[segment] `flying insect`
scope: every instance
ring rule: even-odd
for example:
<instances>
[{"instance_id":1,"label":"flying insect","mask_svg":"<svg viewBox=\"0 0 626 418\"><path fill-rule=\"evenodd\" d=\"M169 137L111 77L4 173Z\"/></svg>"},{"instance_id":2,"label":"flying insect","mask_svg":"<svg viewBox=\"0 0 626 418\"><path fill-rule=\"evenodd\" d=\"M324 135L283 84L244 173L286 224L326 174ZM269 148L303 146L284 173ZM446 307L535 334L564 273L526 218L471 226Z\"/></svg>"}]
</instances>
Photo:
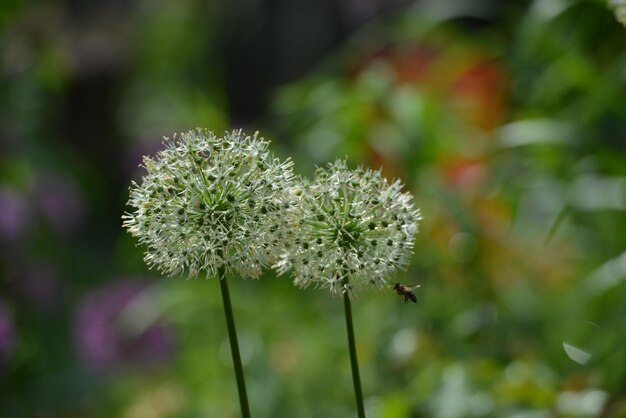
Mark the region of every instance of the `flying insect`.
<instances>
[{"instance_id":1,"label":"flying insect","mask_svg":"<svg viewBox=\"0 0 626 418\"><path fill-rule=\"evenodd\" d=\"M420 287L420 285L408 286L398 283L392 288L397 291L397 294L404 297L405 304L409 300L416 304L417 298L413 290Z\"/></svg>"}]
</instances>

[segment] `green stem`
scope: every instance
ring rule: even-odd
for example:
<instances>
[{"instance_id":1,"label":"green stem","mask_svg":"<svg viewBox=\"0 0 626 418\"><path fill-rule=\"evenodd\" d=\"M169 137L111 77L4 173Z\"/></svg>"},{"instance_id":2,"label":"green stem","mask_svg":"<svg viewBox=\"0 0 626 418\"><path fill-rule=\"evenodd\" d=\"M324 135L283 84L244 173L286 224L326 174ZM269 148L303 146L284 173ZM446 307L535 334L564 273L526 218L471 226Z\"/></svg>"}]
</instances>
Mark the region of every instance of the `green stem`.
<instances>
[{"instance_id":1,"label":"green stem","mask_svg":"<svg viewBox=\"0 0 626 418\"><path fill-rule=\"evenodd\" d=\"M534 260L533 264L536 264L541 256L552 240L557 231L560 227L571 211L570 207L566 205L562 209L558 214L555 219L550 228L541 246L540 250L536 256Z\"/></svg>"},{"instance_id":2,"label":"green stem","mask_svg":"<svg viewBox=\"0 0 626 418\"><path fill-rule=\"evenodd\" d=\"M363 398L360 379L357 356L351 308L351 303L347 289L344 289L344 295L343 293L347 329L352 375L357 407L358 417L361 418L365 418L365 414ZM348 284L345 280L343 284Z\"/></svg>"},{"instance_id":3,"label":"green stem","mask_svg":"<svg viewBox=\"0 0 626 418\"><path fill-rule=\"evenodd\" d=\"M237 336L227 280L225 274L225 268L221 267L218 272L224 308L233 362L236 378L242 417L245 418L250 418L250 413L242 365Z\"/></svg>"}]
</instances>

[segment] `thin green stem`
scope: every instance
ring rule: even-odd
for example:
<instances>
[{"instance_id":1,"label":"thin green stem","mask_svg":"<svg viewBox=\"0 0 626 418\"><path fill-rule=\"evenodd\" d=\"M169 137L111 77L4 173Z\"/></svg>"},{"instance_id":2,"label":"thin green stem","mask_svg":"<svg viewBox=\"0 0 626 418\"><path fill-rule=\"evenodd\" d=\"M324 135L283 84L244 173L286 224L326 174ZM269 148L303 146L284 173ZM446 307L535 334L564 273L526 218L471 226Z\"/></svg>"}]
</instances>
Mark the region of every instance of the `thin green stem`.
<instances>
[{"instance_id":1,"label":"thin green stem","mask_svg":"<svg viewBox=\"0 0 626 418\"><path fill-rule=\"evenodd\" d=\"M540 250L537 254L534 260L533 264L536 264L541 256L552 240L554 236L560 227L571 211L570 207L566 205L562 209L557 215L548 232L541 246Z\"/></svg>"},{"instance_id":2,"label":"thin green stem","mask_svg":"<svg viewBox=\"0 0 626 418\"><path fill-rule=\"evenodd\" d=\"M350 298L347 289L344 289L344 295L343 293L348 339L349 349L352 373L353 383L355 393L358 416L360 418L365 418L365 414L363 398L360 379L357 356L353 324ZM343 284L347 284L345 280Z\"/></svg>"},{"instance_id":3,"label":"thin green stem","mask_svg":"<svg viewBox=\"0 0 626 418\"><path fill-rule=\"evenodd\" d=\"M225 270L222 266L218 272L224 308L233 362L236 378L242 417L245 418L250 418L250 413L241 358L239 348L235 324L230 297L227 279L225 275Z\"/></svg>"}]
</instances>

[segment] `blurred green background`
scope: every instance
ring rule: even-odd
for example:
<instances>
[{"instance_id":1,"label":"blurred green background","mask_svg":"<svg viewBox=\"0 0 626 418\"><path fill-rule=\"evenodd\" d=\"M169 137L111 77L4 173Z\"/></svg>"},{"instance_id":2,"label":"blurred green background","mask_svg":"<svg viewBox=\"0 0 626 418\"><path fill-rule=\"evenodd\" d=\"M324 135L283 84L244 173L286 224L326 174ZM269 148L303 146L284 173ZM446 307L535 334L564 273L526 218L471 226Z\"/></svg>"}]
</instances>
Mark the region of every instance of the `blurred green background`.
<instances>
[{"instance_id":1,"label":"blurred green background","mask_svg":"<svg viewBox=\"0 0 626 418\"><path fill-rule=\"evenodd\" d=\"M127 418L238 417L239 409L217 280L163 279L143 266L142 251L120 226L130 181L141 179L140 156L158 151L162 136L194 128L261 130L279 156L294 158L298 172L309 175L316 165L346 156L351 164L381 167L388 178L401 178L424 214L411 267L390 280L420 285L417 305L405 304L391 289L360 292L353 304L358 350L369 418L444 417L626 417L626 33L605 1L549 0L524 1L290 0L154 0L2 0L0 6L0 417L122 417ZM298 290L287 278L270 275L260 280L233 281L231 286L253 417L355 417L341 298L316 289Z\"/></svg>"}]
</instances>

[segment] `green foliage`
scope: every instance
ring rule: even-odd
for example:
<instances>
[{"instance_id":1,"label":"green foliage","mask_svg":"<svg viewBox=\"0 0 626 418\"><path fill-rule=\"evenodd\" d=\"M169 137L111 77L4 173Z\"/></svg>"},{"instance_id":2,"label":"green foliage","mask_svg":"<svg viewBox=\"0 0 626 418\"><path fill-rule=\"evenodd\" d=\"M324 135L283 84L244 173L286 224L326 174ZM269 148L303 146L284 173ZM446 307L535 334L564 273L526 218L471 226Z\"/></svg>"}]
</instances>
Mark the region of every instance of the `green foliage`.
<instances>
[{"instance_id":1,"label":"green foliage","mask_svg":"<svg viewBox=\"0 0 626 418\"><path fill-rule=\"evenodd\" d=\"M530 5L488 3L493 17L489 22L457 12L440 19L425 7L408 8L364 26L314 70L278 87L248 91L250 82L232 78L232 60L244 39L261 38L267 47L255 52L259 61L248 69L252 80L263 79L262 69L280 67L280 46L295 41L282 33L287 17L291 26L311 17L289 12L272 22L272 31L262 32L266 10L197 2L135 2L132 10L90 8L80 4L5 2L0 5L0 92L0 416L149 417L238 416L237 398L217 280L165 280L142 265L142 252L119 226L131 179L140 181L139 156L157 152L162 135L203 126L218 132L245 123L271 137L280 155L293 157L299 170L313 174L315 167L345 156L349 164L380 168L387 180L401 179L423 214L409 269L390 280L419 285L417 305L407 304L391 289L360 291L352 304L366 410L369 417L623 417L626 413L625 289L626 265L626 101L626 31L603 1L535 1ZM258 280L233 281L231 289L253 417L346 417L354 413L341 298L316 289L297 290L288 279L269 274ZM237 112L236 103L255 108L247 100L272 97L257 117ZM252 17L232 29L234 16ZM89 346L88 330L103 340Z\"/></svg>"}]
</instances>

